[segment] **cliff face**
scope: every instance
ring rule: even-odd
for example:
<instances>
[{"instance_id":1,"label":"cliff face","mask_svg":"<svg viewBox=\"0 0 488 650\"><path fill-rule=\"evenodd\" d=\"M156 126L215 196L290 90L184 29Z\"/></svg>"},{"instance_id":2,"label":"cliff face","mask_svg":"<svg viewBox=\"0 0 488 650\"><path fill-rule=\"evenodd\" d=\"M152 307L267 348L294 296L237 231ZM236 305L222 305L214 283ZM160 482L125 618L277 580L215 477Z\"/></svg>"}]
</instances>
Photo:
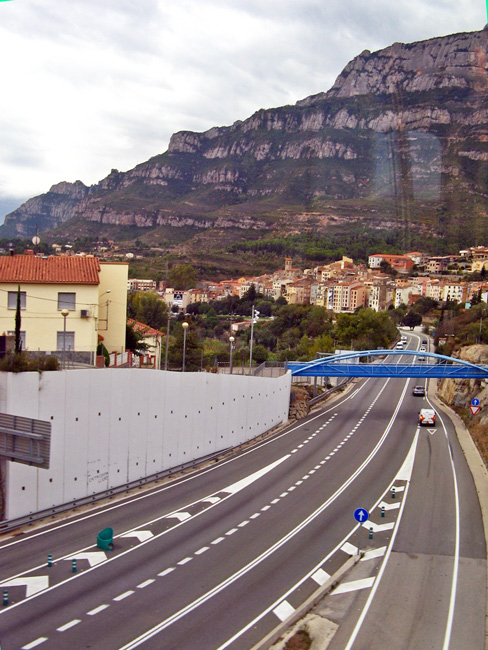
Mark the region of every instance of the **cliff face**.
<instances>
[{"instance_id":1,"label":"cliff face","mask_svg":"<svg viewBox=\"0 0 488 650\"><path fill-rule=\"evenodd\" d=\"M488 133L487 74L486 60L488 32L483 30L410 44L397 44L375 53L365 51L348 64L329 91L305 99L292 106L259 111L247 120L201 133L180 132L173 135L167 151L125 173L113 170L108 177L89 189L81 183L60 183L43 196L32 199L6 217L4 231L30 235L38 222L40 229L49 229L75 216L99 223L153 228L159 226L173 227L263 229L278 228L304 212L347 219L353 214L368 215L374 227L390 227L392 221L436 235L457 237L462 245L468 235L463 220L469 210L471 232L488 233L485 203L487 188ZM373 215L366 201L380 201ZM427 211L431 216L421 225L419 214Z\"/></svg>"}]
</instances>

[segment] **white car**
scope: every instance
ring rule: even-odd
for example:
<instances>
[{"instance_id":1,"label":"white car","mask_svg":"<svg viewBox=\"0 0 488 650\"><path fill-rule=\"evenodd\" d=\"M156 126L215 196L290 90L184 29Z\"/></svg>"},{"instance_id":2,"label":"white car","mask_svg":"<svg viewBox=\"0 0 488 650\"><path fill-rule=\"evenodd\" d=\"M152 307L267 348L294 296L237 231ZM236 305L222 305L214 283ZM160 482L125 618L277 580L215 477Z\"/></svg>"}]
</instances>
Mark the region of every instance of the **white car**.
<instances>
[{"instance_id":1,"label":"white car","mask_svg":"<svg viewBox=\"0 0 488 650\"><path fill-rule=\"evenodd\" d=\"M419 411L419 425L422 426L422 425L433 426L435 425L436 414L434 410L428 408L424 408Z\"/></svg>"}]
</instances>

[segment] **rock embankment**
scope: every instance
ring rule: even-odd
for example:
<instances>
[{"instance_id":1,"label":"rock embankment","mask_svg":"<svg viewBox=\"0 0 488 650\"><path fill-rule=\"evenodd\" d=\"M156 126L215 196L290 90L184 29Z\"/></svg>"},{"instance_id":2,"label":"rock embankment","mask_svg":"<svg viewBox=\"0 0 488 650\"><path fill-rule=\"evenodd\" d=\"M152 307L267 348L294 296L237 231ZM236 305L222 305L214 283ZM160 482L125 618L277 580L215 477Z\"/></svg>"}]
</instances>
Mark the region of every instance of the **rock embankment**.
<instances>
[{"instance_id":1,"label":"rock embankment","mask_svg":"<svg viewBox=\"0 0 488 650\"><path fill-rule=\"evenodd\" d=\"M310 409L309 404L310 397L309 393L305 388L299 387L292 387L290 394L289 419L299 420L308 415Z\"/></svg>"},{"instance_id":2,"label":"rock embankment","mask_svg":"<svg viewBox=\"0 0 488 650\"><path fill-rule=\"evenodd\" d=\"M476 379L464 379L456 380L448 379L438 380L437 391L438 398L457 412L463 420L480 452L487 467L488 465L488 377L486 380ZM477 365L488 365L488 345L474 345L462 348L458 356L461 359ZM479 399L480 409L476 415L472 415L469 407L473 398Z\"/></svg>"}]
</instances>

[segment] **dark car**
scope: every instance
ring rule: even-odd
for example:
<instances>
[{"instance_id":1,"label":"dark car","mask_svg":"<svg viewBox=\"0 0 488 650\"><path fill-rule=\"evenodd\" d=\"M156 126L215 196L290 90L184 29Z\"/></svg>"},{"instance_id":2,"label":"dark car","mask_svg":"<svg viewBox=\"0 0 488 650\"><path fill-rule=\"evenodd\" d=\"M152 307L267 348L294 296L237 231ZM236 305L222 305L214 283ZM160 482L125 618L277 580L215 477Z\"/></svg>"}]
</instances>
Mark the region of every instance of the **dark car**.
<instances>
[{"instance_id":1,"label":"dark car","mask_svg":"<svg viewBox=\"0 0 488 650\"><path fill-rule=\"evenodd\" d=\"M418 396L425 396L425 390L423 386L415 386L412 391L413 395Z\"/></svg>"}]
</instances>

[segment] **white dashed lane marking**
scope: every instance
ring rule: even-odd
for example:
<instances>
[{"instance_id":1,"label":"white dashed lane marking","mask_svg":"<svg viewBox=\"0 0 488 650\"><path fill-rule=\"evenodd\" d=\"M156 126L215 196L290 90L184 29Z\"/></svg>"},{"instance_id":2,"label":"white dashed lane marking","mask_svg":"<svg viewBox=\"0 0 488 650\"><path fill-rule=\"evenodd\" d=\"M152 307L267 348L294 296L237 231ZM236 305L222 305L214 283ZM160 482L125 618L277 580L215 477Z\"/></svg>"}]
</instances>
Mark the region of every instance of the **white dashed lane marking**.
<instances>
[{"instance_id":1,"label":"white dashed lane marking","mask_svg":"<svg viewBox=\"0 0 488 650\"><path fill-rule=\"evenodd\" d=\"M200 555L209 550L209 547L206 546L199 549L199 550L195 552L195 555ZM160 573L159 575L161 575Z\"/></svg>"},{"instance_id":2,"label":"white dashed lane marking","mask_svg":"<svg viewBox=\"0 0 488 650\"><path fill-rule=\"evenodd\" d=\"M362 579L341 584L335 590L331 592L331 595L335 595L355 591L372 587L374 583L375 578L373 577Z\"/></svg>"},{"instance_id":3,"label":"white dashed lane marking","mask_svg":"<svg viewBox=\"0 0 488 650\"><path fill-rule=\"evenodd\" d=\"M79 619L75 619L63 625L58 628L57 629L58 632L63 632L73 627L81 622L81 620Z\"/></svg>"},{"instance_id":4,"label":"white dashed lane marking","mask_svg":"<svg viewBox=\"0 0 488 650\"><path fill-rule=\"evenodd\" d=\"M138 589L142 589L146 587L155 582L155 579L149 579L143 582L138 585L137 586Z\"/></svg>"},{"instance_id":5,"label":"white dashed lane marking","mask_svg":"<svg viewBox=\"0 0 488 650\"><path fill-rule=\"evenodd\" d=\"M173 567L169 567L171 568L168 568L159 573L158 572L158 576L164 577L165 576L169 574L175 570L175 568Z\"/></svg>"},{"instance_id":6,"label":"white dashed lane marking","mask_svg":"<svg viewBox=\"0 0 488 650\"><path fill-rule=\"evenodd\" d=\"M326 583L330 576L327 572L320 568L311 576L314 581L321 586Z\"/></svg>"},{"instance_id":7,"label":"white dashed lane marking","mask_svg":"<svg viewBox=\"0 0 488 650\"><path fill-rule=\"evenodd\" d=\"M295 609L285 600L278 606L272 611L281 621L284 621L295 612Z\"/></svg>"},{"instance_id":8,"label":"white dashed lane marking","mask_svg":"<svg viewBox=\"0 0 488 650\"><path fill-rule=\"evenodd\" d=\"M87 611L87 615L93 616L103 611L104 610L110 606L107 604L103 604L88 612Z\"/></svg>"},{"instance_id":9,"label":"white dashed lane marking","mask_svg":"<svg viewBox=\"0 0 488 650\"><path fill-rule=\"evenodd\" d=\"M39 637L39 638L24 646L23 646L21 650L31 650L46 641L47 641L47 637Z\"/></svg>"},{"instance_id":10,"label":"white dashed lane marking","mask_svg":"<svg viewBox=\"0 0 488 650\"><path fill-rule=\"evenodd\" d=\"M134 594L134 591L133 590L129 590L125 592L114 598L113 600L118 602L123 600L133 594Z\"/></svg>"}]
</instances>

